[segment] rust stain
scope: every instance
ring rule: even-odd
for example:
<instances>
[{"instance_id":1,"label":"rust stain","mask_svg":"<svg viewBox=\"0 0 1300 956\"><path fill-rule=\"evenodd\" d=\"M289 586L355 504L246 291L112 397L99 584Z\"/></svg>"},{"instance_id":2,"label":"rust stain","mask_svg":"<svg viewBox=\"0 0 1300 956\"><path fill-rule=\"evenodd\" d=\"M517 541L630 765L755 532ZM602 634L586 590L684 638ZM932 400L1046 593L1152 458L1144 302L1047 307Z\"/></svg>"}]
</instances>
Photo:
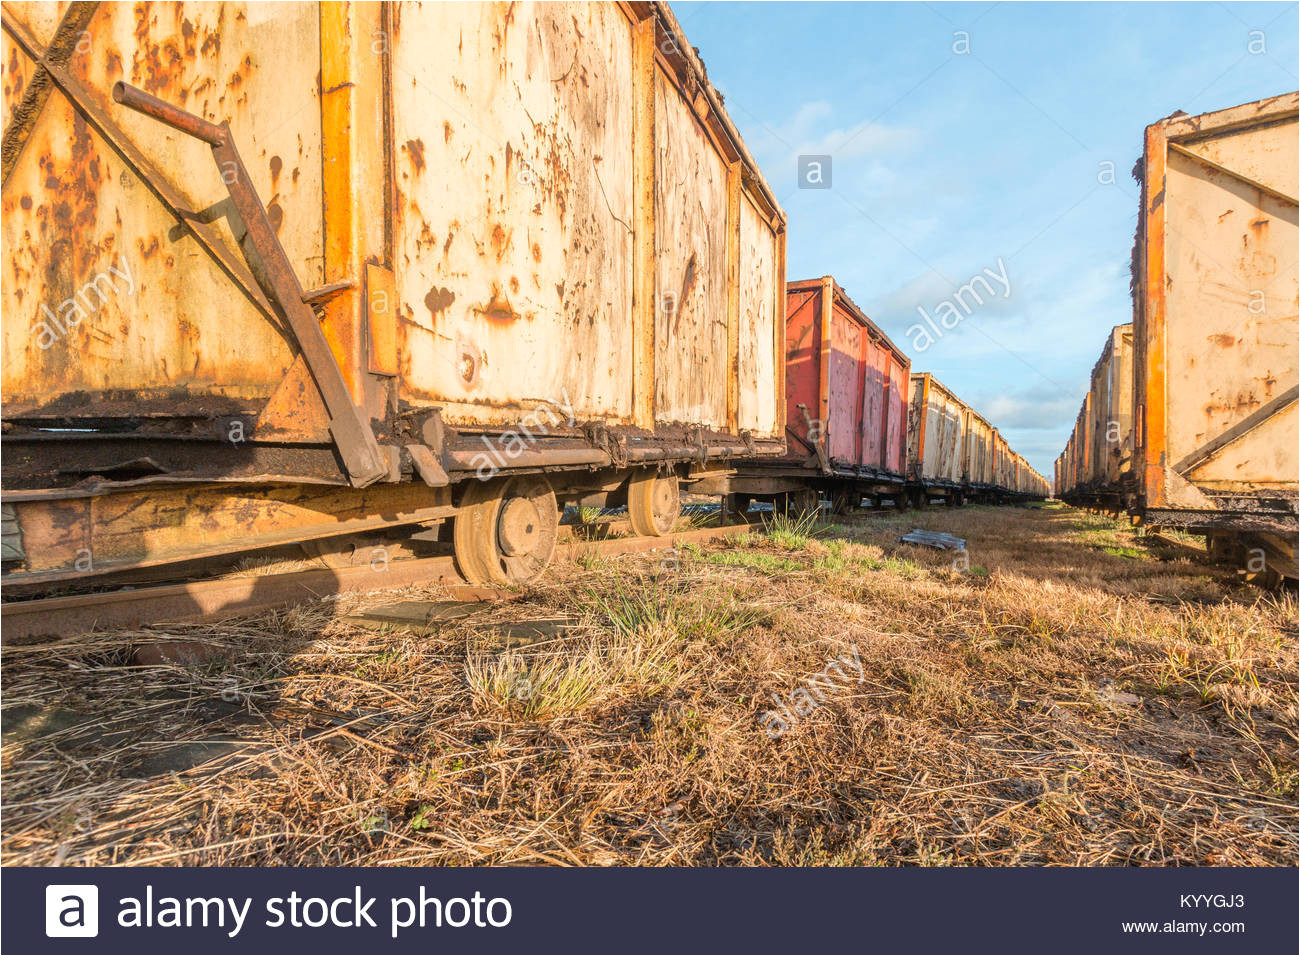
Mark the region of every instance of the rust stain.
<instances>
[{"instance_id":1,"label":"rust stain","mask_svg":"<svg viewBox=\"0 0 1300 956\"><path fill-rule=\"evenodd\" d=\"M542 251L540 245L534 242L530 251L535 262L540 263L542 258Z\"/></svg>"},{"instance_id":2,"label":"rust stain","mask_svg":"<svg viewBox=\"0 0 1300 956\"><path fill-rule=\"evenodd\" d=\"M89 320L97 311L94 301L79 286L102 270L100 256L112 252L111 238L99 243L93 240L99 215L100 186L112 173L99 155L94 139L82 115L70 110L71 128L62 134L68 139L56 149L31 142L49 199L37 205L30 196L19 198L19 206L36 205L33 215L35 234L23 237L29 246L46 250L31 261L42 263L39 288L40 324L58 327L63 339L59 347L35 348L39 336L32 336L27 354L33 360L26 385L43 392L47 385L62 389L77 373L71 372L72 363L84 361L93 338ZM30 285L31 274L21 269L16 255L9 258L16 280Z\"/></svg>"},{"instance_id":3,"label":"rust stain","mask_svg":"<svg viewBox=\"0 0 1300 956\"><path fill-rule=\"evenodd\" d=\"M415 240L417 249L422 252L426 247L431 249L435 247L437 243L436 237L430 228L428 223L421 218L421 228L419 233ZM418 208L415 203L411 203L413 208L418 216Z\"/></svg>"},{"instance_id":4,"label":"rust stain","mask_svg":"<svg viewBox=\"0 0 1300 956\"><path fill-rule=\"evenodd\" d=\"M444 143L450 143L453 137L453 129L450 123L445 121L443 129L444 133Z\"/></svg>"},{"instance_id":5,"label":"rust stain","mask_svg":"<svg viewBox=\"0 0 1300 956\"><path fill-rule=\"evenodd\" d=\"M698 282L698 268L696 255L692 253L687 263L684 274L679 297L676 303L676 314L674 318L673 335L677 335L683 314L686 310L686 305Z\"/></svg>"},{"instance_id":6,"label":"rust stain","mask_svg":"<svg viewBox=\"0 0 1300 956\"><path fill-rule=\"evenodd\" d=\"M478 384L482 359L481 352L473 343L465 341L459 342L458 371L465 385L472 388Z\"/></svg>"},{"instance_id":7,"label":"rust stain","mask_svg":"<svg viewBox=\"0 0 1300 956\"><path fill-rule=\"evenodd\" d=\"M513 308L509 301L502 292L499 286L494 285L492 295L488 303L481 308L476 310L489 321L496 324L509 324L518 320L520 316Z\"/></svg>"},{"instance_id":8,"label":"rust stain","mask_svg":"<svg viewBox=\"0 0 1300 956\"><path fill-rule=\"evenodd\" d=\"M452 305L455 299L454 294L447 288L435 288L431 287L424 299L424 303L428 309L432 318L436 321L439 315Z\"/></svg>"},{"instance_id":9,"label":"rust stain","mask_svg":"<svg viewBox=\"0 0 1300 956\"><path fill-rule=\"evenodd\" d=\"M160 246L160 242L158 236L150 236L147 245L144 239L137 239L137 246L140 256L143 260L148 260L158 253Z\"/></svg>"},{"instance_id":10,"label":"rust stain","mask_svg":"<svg viewBox=\"0 0 1300 956\"><path fill-rule=\"evenodd\" d=\"M510 244L510 234L506 231L502 225L498 223L494 227L491 234L491 241L498 263L503 259Z\"/></svg>"},{"instance_id":11,"label":"rust stain","mask_svg":"<svg viewBox=\"0 0 1300 956\"><path fill-rule=\"evenodd\" d=\"M1208 336L1207 340L1220 347L1226 349L1233 347L1236 343L1236 338L1228 334L1220 333L1214 335Z\"/></svg>"},{"instance_id":12,"label":"rust stain","mask_svg":"<svg viewBox=\"0 0 1300 956\"><path fill-rule=\"evenodd\" d=\"M405 148L410 156L412 161L413 168L417 174L422 173L425 168L424 145L421 139L415 139L406 141Z\"/></svg>"},{"instance_id":13,"label":"rust stain","mask_svg":"<svg viewBox=\"0 0 1300 956\"><path fill-rule=\"evenodd\" d=\"M272 179L272 183L273 187L278 184L278 179L283 167L283 162L278 155L273 155L269 161L269 168Z\"/></svg>"},{"instance_id":14,"label":"rust stain","mask_svg":"<svg viewBox=\"0 0 1300 956\"><path fill-rule=\"evenodd\" d=\"M16 45L11 48L6 73L6 82L4 86L4 94L16 104L21 98L25 83L25 79L18 56L18 49Z\"/></svg>"}]
</instances>

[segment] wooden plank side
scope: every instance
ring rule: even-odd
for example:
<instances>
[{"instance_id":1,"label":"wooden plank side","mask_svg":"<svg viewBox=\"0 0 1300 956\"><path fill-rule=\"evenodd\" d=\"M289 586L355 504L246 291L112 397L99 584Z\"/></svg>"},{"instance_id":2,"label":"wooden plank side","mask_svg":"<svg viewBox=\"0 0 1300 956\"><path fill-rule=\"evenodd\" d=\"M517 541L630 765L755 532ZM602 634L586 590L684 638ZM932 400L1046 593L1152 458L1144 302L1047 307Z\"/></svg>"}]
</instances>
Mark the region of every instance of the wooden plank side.
<instances>
[{"instance_id":1,"label":"wooden plank side","mask_svg":"<svg viewBox=\"0 0 1300 956\"><path fill-rule=\"evenodd\" d=\"M512 5L401 4L394 7L393 112L397 204L395 232L400 320L402 396L414 404L440 403L453 424L486 425L516 422L531 408L559 405L579 418L629 423L633 416L634 61L633 26L617 5L577 3Z\"/></svg>"},{"instance_id":2,"label":"wooden plank side","mask_svg":"<svg viewBox=\"0 0 1300 956\"><path fill-rule=\"evenodd\" d=\"M656 420L663 423L683 422L721 428L726 426L727 347L726 284L727 167L700 126L694 112L661 71L656 76L656 300L659 305L656 322Z\"/></svg>"},{"instance_id":3,"label":"wooden plank side","mask_svg":"<svg viewBox=\"0 0 1300 956\"><path fill-rule=\"evenodd\" d=\"M778 301L784 301L784 282L778 274L778 237L761 217L746 193L741 205L740 228L740 293L739 394L738 427L752 431L758 437L778 437L779 418L775 392L772 385L776 372L775 342ZM773 288L781 289L780 300L773 293Z\"/></svg>"},{"instance_id":4,"label":"wooden plank side","mask_svg":"<svg viewBox=\"0 0 1300 956\"><path fill-rule=\"evenodd\" d=\"M1174 464L1243 421L1300 382L1297 257L1297 206L1180 152L1169 153L1165 199L1169 224L1165 244L1166 298L1167 465ZM1186 477L1203 490L1247 492L1264 488L1297 489L1296 403L1292 403L1196 467ZM1189 142L1187 149L1213 157L1215 163L1295 196L1299 163L1295 117L1290 122L1240 130L1211 139Z\"/></svg>"}]
</instances>

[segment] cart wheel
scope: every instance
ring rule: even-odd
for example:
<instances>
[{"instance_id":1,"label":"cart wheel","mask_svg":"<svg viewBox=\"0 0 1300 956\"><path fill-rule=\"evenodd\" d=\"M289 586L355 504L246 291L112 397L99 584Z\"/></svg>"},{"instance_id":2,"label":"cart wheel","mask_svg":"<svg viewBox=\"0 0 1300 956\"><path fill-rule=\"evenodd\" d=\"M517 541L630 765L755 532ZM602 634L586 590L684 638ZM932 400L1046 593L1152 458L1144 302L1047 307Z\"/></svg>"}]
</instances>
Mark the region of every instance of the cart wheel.
<instances>
[{"instance_id":1,"label":"cart wheel","mask_svg":"<svg viewBox=\"0 0 1300 956\"><path fill-rule=\"evenodd\" d=\"M465 492L453 528L455 557L462 574L473 585L517 585L533 580L545 569L553 553L558 535L559 508L549 481L539 476L520 476L471 483Z\"/></svg>"},{"instance_id":2,"label":"cart wheel","mask_svg":"<svg viewBox=\"0 0 1300 956\"><path fill-rule=\"evenodd\" d=\"M901 512L907 512L909 505L907 496L904 492L900 491L893 494L892 499L893 505L896 511Z\"/></svg>"},{"instance_id":3,"label":"cart wheel","mask_svg":"<svg viewBox=\"0 0 1300 956\"><path fill-rule=\"evenodd\" d=\"M832 497L832 510L833 514L842 516L847 515L860 503L861 497L850 491L842 490L834 493Z\"/></svg>"},{"instance_id":4,"label":"cart wheel","mask_svg":"<svg viewBox=\"0 0 1300 956\"><path fill-rule=\"evenodd\" d=\"M661 475L653 470L645 470L634 475L630 482L628 492L628 511L633 530L639 536L661 536L670 532L680 513L680 495L677 478L672 474Z\"/></svg>"}]
</instances>

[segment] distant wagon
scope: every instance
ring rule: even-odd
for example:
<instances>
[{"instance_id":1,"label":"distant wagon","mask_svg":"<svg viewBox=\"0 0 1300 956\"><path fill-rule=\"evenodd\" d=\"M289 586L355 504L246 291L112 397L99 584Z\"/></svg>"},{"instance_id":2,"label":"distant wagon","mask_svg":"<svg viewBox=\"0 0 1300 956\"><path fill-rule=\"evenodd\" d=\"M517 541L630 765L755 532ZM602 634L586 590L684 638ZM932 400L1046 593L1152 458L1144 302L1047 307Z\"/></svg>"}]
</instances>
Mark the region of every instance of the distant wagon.
<instances>
[{"instance_id":1,"label":"distant wagon","mask_svg":"<svg viewBox=\"0 0 1300 956\"><path fill-rule=\"evenodd\" d=\"M1127 340L1117 326L1098 364L1074 430L1057 466L1058 492L1075 501L1126 510L1154 526L1176 526L1206 535L1212 552L1273 580L1297 577L1297 497L1300 475L1297 397L1300 386L1297 191L1300 161L1296 139L1300 94L1292 93L1194 117L1177 114L1148 127L1141 164L1142 200L1135 250L1131 397L1126 380Z\"/></svg>"},{"instance_id":2,"label":"distant wagon","mask_svg":"<svg viewBox=\"0 0 1300 956\"><path fill-rule=\"evenodd\" d=\"M787 452L781 458L744 463L741 473L717 485L735 495L736 508L742 512L753 498L767 499L803 511L824 498L840 514L868 499L877 507L882 499L902 501L907 430L906 399L910 360L830 276L787 283L784 315L786 350L783 367Z\"/></svg>"}]
</instances>

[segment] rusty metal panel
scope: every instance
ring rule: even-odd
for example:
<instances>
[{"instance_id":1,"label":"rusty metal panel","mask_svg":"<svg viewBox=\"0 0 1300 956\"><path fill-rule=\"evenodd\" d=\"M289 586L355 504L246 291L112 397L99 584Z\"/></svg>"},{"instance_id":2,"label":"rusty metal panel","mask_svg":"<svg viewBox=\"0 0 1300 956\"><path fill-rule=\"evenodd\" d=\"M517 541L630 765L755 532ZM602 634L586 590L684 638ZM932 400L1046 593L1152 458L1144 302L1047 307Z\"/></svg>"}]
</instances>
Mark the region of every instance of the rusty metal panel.
<instances>
[{"instance_id":1,"label":"rusty metal panel","mask_svg":"<svg viewBox=\"0 0 1300 956\"><path fill-rule=\"evenodd\" d=\"M903 474L906 430L906 381L908 359L830 277L792 282L787 285L786 310L787 358L785 368L788 427L797 435L806 439L808 430L799 406L804 404L810 417L821 419L819 431L831 462L841 468L872 468ZM805 457L808 449L802 443L790 450L795 457Z\"/></svg>"},{"instance_id":2,"label":"rusty metal panel","mask_svg":"<svg viewBox=\"0 0 1300 956\"><path fill-rule=\"evenodd\" d=\"M4 16L13 18L26 25L36 40L43 46L51 41L61 20L71 4L68 0L57 0L53 2L46 0L18 0L14 2L7 0L3 3Z\"/></svg>"},{"instance_id":3,"label":"rusty metal panel","mask_svg":"<svg viewBox=\"0 0 1300 956\"><path fill-rule=\"evenodd\" d=\"M887 404L886 448L885 469L898 474L904 474L906 470L908 395L910 376L910 359L900 351L891 354L890 363L889 388Z\"/></svg>"},{"instance_id":4,"label":"rusty metal panel","mask_svg":"<svg viewBox=\"0 0 1300 956\"><path fill-rule=\"evenodd\" d=\"M842 463L851 467L861 463L864 423L862 418L864 362L864 328L848 314L840 302L834 302L831 315L831 349L828 374L829 411L825 425L828 442L828 452L833 463Z\"/></svg>"},{"instance_id":5,"label":"rusty metal panel","mask_svg":"<svg viewBox=\"0 0 1300 956\"><path fill-rule=\"evenodd\" d=\"M890 361L890 353L868 338L864 350L862 398L860 439L862 444L862 462L871 466L884 468L886 454Z\"/></svg>"},{"instance_id":6,"label":"rusty metal panel","mask_svg":"<svg viewBox=\"0 0 1300 956\"><path fill-rule=\"evenodd\" d=\"M792 457L805 458L812 452L812 446L818 436L815 429L811 434L806 418L819 418L820 396L821 282L814 280L806 283L791 283L788 287L785 315L786 328L785 383L786 417L787 429L796 439L790 443L789 452Z\"/></svg>"},{"instance_id":7,"label":"rusty metal panel","mask_svg":"<svg viewBox=\"0 0 1300 956\"><path fill-rule=\"evenodd\" d=\"M7 128L15 108L21 103L35 72L36 65L6 33L0 36L0 84L3 94L0 104L0 126ZM9 5L5 4L5 15L9 16Z\"/></svg>"},{"instance_id":8,"label":"rusty metal panel","mask_svg":"<svg viewBox=\"0 0 1300 956\"><path fill-rule=\"evenodd\" d=\"M121 567L138 567L355 531L450 515L450 489L432 489L417 483L375 485L359 492L346 488L304 485L196 485L131 490L114 495L31 499L14 505L29 555L12 580L32 580L58 572L105 572Z\"/></svg>"},{"instance_id":9,"label":"rusty metal panel","mask_svg":"<svg viewBox=\"0 0 1300 956\"><path fill-rule=\"evenodd\" d=\"M656 301L658 305L656 363L656 420L725 426L725 395L727 356L725 318L726 298L726 164L712 146L693 109L662 72L656 75L656 274Z\"/></svg>"},{"instance_id":10,"label":"rusty metal panel","mask_svg":"<svg viewBox=\"0 0 1300 956\"><path fill-rule=\"evenodd\" d=\"M285 341L147 188L139 173L94 130L61 89L55 89L41 108L3 189L3 237L8 256L2 324L6 415L106 411L159 413L142 403L151 397L172 396L171 413L197 409L218 412L252 409L268 396L294 359ZM162 3L149 5L101 4L87 24L84 40L67 61L67 74L86 94L86 107L105 118L129 145L167 176L170 187L217 230L230 250L238 248L228 223L226 190L207 146L111 102L112 84L121 79L216 122L226 121L247 144L249 172L304 286L321 284L322 234L318 11L315 4ZM40 43L47 42L58 14L48 5L5 5L5 17Z\"/></svg>"},{"instance_id":11,"label":"rusty metal panel","mask_svg":"<svg viewBox=\"0 0 1300 956\"><path fill-rule=\"evenodd\" d=\"M453 423L486 424L514 422L531 402L571 403L577 417L622 422L631 418L633 155L633 78L632 25L615 5L575 3L505 5L404 3L394 6L392 47L397 256L403 397L414 403L445 402L444 417Z\"/></svg>"},{"instance_id":12,"label":"rusty metal panel","mask_svg":"<svg viewBox=\"0 0 1300 956\"><path fill-rule=\"evenodd\" d=\"M1283 496L1294 499L1297 489L1297 443L1298 324L1297 223L1297 94L1292 93L1197 117L1174 117L1148 127L1144 157L1144 201L1138 247L1140 268L1135 336L1135 395L1145 504L1212 512L1214 495Z\"/></svg>"},{"instance_id":13,"label":"rusty metal panel","mask_svg":"<svg viewBox=\"0 0 1300 956\"><path fill-rule=\"evenodd\" d=\"M538 404L558 404L579 420L696 424L782 436L784 218L669 11L659 4L260 4L202 3L100 4L48 99L36 111L4 186L4 243L10 254L2 304L6 417L84 414L161 417L266 412L283 440L303 440L275 396L305 384L296 354L243 269L222 177L205 145L114 104L109 91L120 80L214 123L228 122L294 272L322 315L322 329L355 401L377 418L399 398L412 406L438 404L451 424L491 427L518 423ZM24 99L44 48L86 5L6 3L3 71L7 119ZM377 269L392 270L396 311L384 318L367 296ZM653 290L648 322L634 318L633 289ZM641 212L649 212L649 254L634 262L633 239L648 236ZM649 199L636 199L636 165Z\"/></svg>"},{"instance_id":14,"label":"rusty metal panel","mask_svg":"<svg viewBox=\"0 0 1300 956\"><path fill-rule=\"evenodd\" d=\"M1008 444L995 429L994 436L995 459L993 471L994 475L993 483L999 487L1010 489L1011 453Z\"/></svg>"},{"instance_id":15,"label":"rusty metal panel","mask_svg":"<svg viewBox=\"0 0 1300 956\"><path fill-rule=\"evenodd\" d=\"M778 362L778 335L783 316L784 292L784 276L779 274L779 238L746 193L741 201L740 220L740 310L738 427L766 437L779 431L779 408L773 386Z\"/></svg>"},{"instance_id":16,"label":"rusty metal panel","mask_svg":"<svg viewBox=\"0 0 1300 956\"><path fill-rule=\"evenodd\" d=\"M993 429L987 421L972 409L967 409L963 447L963 474L965 483L980 484L992 484L994 480L993 466L994 460Z\"/></svg>"},{"instance_id":17,"label":"rusty metal panel","mask_svg":"<svg viewBox=\"0 0 1300 956\"><path fill-rule=\"evenodd\" d=\"M779 436L781 411L772 383L778 360L781 214L754 209L752 169L746 156L723 154L703 87L687 98L664 62L681 45L664 35L668 14L607 4L566 2L550 4L396 4L393 8L393 109L396 200L395 241L400 306L401 396L413 405L440 404L447 422L468 427L510 424L541 402L563 404L579 419L622 424L683 423L750 430L760 437ZM738 161L745 165L740 203L728 203L729 187L739 183ZM658 16L658 26L632 17ZM634 299L652 295L652 309Z\"/></svg>"},{"instance_id":18,"label":"rusty metal panel","mask_svg":"<svg viewBox=\"0 0 1300 956\"><path fill-rule=\"evenodd\" d=\"M909 420L909 432L915 432L915 441L909 449L909 467L915 476L928 481L960 482L962 478L962 449L963 423L967 406L948 389L926 372L911 375L911 408Z\"/></svg>"},{"instance_id":19,"label":"rusty metal panel","mask_svg":"<svg viewBox=\"0 0 1300 956\"><path fill-rule=\"evenodd\" d=\"M1087 433L1089 445L1085 459L1083 482L1098 490L1115 487L1132 464L1132 323L1113 328L1091 375L1087 406L1088 416Z\"/></svg>"},{"instance_id":20,"label":"rusty metal panel","mask_svg":"<svg viewBox=\"0 0 1300 956\"><path fill-rule=\"evenodd\" d=\"M1167 461L1174 464L1242 422L1297 384L1297 207L1184 155L1173 152L1169 158L1166 193L1170 229L1166 232L1166 371ZM1297 488L1296 404L1289 405L1183 475L1201 488L1221 490L1267 486ZM1289 122L1207 141L1188 141L1187 148L1295 197L1297 193L1297 126L1293 107Z\"/></svg>"},{"instance_id":21,"label":"rusty metal panel","mask_svg":"<svg viewBox=\"0 0 1300 956\"><path fill-rule=\"evenodd\" d=\"M396 376L399 370L396 309L397 305L395 278L390 270L372 263L366 265L365 274L366 331L367 366L369 371L386 376Z\"/></svg>"},{"instance_id":22,"label":"rusty metal panel","mask_svg":"<svg viewBox=\"0 0 1300 956\"><path fill-rule=\"evenodd\" d=\"M1101 482L1108 487L1115 486L1132 471L1133 455L1132 399L1133 357L1133 324L1129 323L1112 329L1109 359L1106 370L1107 381L1098 385L1106 391L1108 412L1105 423L1105 432L1100 443L1104 449Z\"/></svg>"}]
</instances>

